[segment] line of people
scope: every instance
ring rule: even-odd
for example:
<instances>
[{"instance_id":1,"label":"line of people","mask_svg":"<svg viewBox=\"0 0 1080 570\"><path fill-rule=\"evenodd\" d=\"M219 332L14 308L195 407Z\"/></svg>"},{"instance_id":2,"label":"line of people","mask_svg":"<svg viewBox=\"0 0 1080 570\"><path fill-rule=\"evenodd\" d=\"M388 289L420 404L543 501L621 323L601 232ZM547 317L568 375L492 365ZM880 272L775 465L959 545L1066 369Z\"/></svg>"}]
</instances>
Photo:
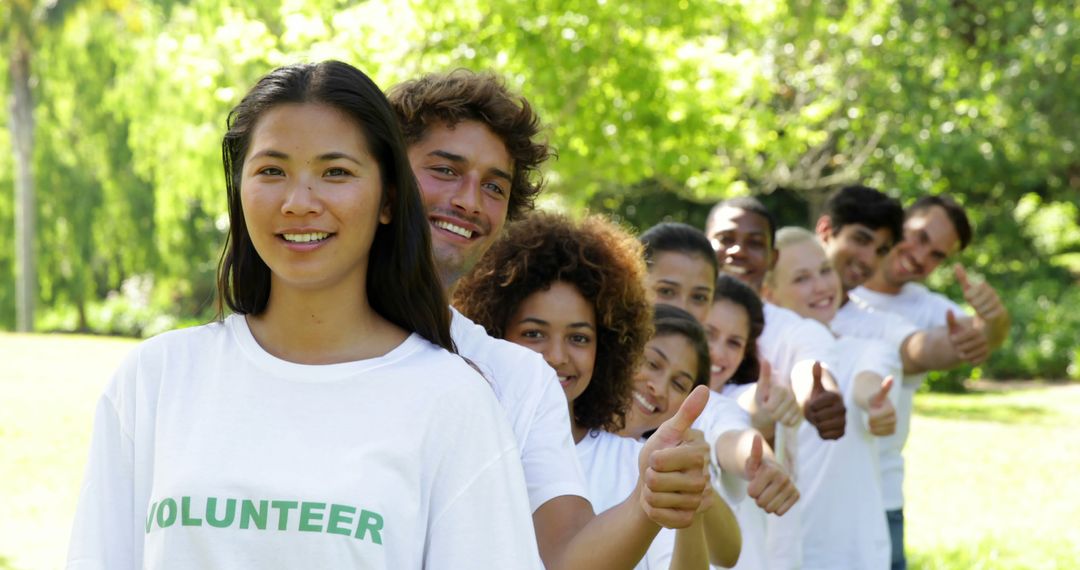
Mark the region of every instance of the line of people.
<instances>
[{"instance_id":1,"label":"line of people","mask_svg":"<svg viewBox=\"0 0 1080 570\"><path fill-rule=\"evenodd\" d=\"M544 185L538 171L552 155L532 106L493 75L462 71L428 75L383 91L348 63L328 62L281 67L262 78L230 113L222 150L231 223L219 271L219 321L146 340L124 361L98 402L90 454L69 550L68 568L792 568L903 568L902 450L921 373L984 360L1009 332L1009 314L992 288L955 268L974 316L919 283L972 240L962 208L943 195L920 199L907 210L879 191L855 185L831 196L814 231L779 227L759 201L742 197L717 204L704 231L681 224L660 224L636 238L601 215L578 220L531 210Z\"/></svg>"}]
</instances>

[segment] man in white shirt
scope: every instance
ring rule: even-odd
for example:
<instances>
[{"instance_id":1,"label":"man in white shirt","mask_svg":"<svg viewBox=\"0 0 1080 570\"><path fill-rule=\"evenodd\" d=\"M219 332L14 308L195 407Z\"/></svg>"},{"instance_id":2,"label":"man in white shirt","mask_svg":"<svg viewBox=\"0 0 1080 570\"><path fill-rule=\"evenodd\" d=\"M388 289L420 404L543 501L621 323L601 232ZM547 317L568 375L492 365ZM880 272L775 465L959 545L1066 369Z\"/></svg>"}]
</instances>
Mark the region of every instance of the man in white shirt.
<instances>
[{"instance_id":1,"label":"man in white shirt","mask_svg":"<svg viewBox=\"0 0 1080 570\"><path fill-rule=\"evenodd\" d=\"M454 310L452 334L460 353L472 361L488 377L511 421L520 449L541 557L548 568L627 568L638 562L661 527L689 526L708 480L705 469L707 453L694 445L673 445L690 424L669 429L675 437L651 438L643 451L644 471L654 471L647 485L641 476L632 495L597 517L585 497L584 483L571 434L566 401L554 373L534 351L489 337L483 329ZM497 77L460 70L451 73L430 75L398 85L388 95L401 124L430 223L433 252L445 287L449 289L489 248L507 222L527 214L542 186L537 170L552 153L546 143L536 140L540 130L539 120L526 99L511 94ZM652 467L648 459L663 451L663 472Z\"/></svg>"},{"instance_id":2,"label":"man in white shirt","mask_svg":"<svg viewBox=\"0 0 1080 570\"><path fill-rule=\"evenodd\" d=\"M880 462L883 496L892 544L892 570L907 568L903 548L903 463L902 450L909 433L914 394L928 370L949 368L966 362L976 364L984 360L991 350L995 326L978 314L974 319L957 316L964 314L954 302L920 296L901 311L876 310L859 297L860 286L884 268L883 259L893 258L893 245L903 234L903 213L899 202L874 189L862 186L851 186L838 190L827 200L815 229L829 257L841 278L843 289L842 307L830 325L840 335L884 340L899 350L905 374L899 393L896 433L880 440ZM948 233L943 226L937 226L930 229L939 238ZM918 266L926 271L926 265L910 264L905 260L899 268ZM924 316L912 322L907 319L913 312ZM947 250L953 249L956 243L938 243ZM970 238L970 227L964 218L962 224ZM916 248L918 254L927 254L926 248ZM920 259L932 259L932 255L920 255Z\"/></svg>"}]
</instances>

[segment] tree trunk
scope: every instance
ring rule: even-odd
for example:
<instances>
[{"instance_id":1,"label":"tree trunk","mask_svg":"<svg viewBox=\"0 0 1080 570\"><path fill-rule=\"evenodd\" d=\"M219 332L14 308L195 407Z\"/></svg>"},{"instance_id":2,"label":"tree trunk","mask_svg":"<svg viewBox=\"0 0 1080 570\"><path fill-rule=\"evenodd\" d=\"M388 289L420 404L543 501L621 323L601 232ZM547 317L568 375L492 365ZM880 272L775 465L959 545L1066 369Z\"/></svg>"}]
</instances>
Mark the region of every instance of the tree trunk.
<instances>
[{"instance_id":1,"label":"tree trunk","mask_svg":"<svg viewBox=\"0 0 1080 570\"><path fill-rule=\"evenodd\" d=\"M25 35L15 32L9 66L11 85L11 127L14 156L16 205L15 214L16 252L16 323L18 331L26 332L34 330L34 305L38 293L34 252L35 221L36 215L32 166L34 125L32 93L30 83L30 60L31 52L29 42Z\"/></svg>"}]
</instances>

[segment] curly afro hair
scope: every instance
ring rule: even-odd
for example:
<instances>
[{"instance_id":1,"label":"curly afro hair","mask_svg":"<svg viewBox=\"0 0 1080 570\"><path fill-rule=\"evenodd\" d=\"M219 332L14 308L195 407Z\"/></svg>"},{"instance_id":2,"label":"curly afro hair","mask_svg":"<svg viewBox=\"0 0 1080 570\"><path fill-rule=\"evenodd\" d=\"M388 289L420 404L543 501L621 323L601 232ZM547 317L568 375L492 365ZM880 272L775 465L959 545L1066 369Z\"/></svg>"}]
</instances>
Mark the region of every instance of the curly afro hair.
<instances>
[{"instance_id":1,"label":"curly afro hair","mask_svg":"<svg viewBox=\"0 0 1080 570\"><path fill-rule=\"evenodd\" d=\"M653 335L652 311L644 285L645 269L641 245L633 236L602 216L589 216L578 223L563 215L539 212L511 225L467 276L459 282L454 293L454 305L466 316L485 327L492 336L505 338L508 321L523 301L535 292L546 290L557 281L573 285L595 309L597 328L596 361L588 388L573 402L572 415L576 426L590 430L617 431L623 427L625 414L629 406L632 377L643 354L645 343Z\"/></svg>"}]
</instances>

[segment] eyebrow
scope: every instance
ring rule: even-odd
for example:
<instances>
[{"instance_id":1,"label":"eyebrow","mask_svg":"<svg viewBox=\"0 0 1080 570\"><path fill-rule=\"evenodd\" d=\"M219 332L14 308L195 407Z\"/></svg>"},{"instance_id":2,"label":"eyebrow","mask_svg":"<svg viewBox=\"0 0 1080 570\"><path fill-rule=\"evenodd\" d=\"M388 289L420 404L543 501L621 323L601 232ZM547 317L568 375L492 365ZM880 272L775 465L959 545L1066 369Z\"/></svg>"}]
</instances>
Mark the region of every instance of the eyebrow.
<instances>
[{"instance_id":1,"label":"eyebrow","mask_svg":"<svg viewBox=\"0 0 1080 570\"><path fill-rule=\"evenodd\" d=\"M334 151L322 154L316 157L320 161L325 162L340 159L349 160L359 165L363 164L360 160L346 153L338 151ZM285 160L290 158L289 154L273 149L267 149L253 154L250 159L262 157L267 157L281 159Z\"/></svg>"},{"instance_id":2,"label":"eyebrow","mask_svg":"<svg viewBox=\"0 0 1080 570\"><path fill-rule=\"evenodd\" d=\"M658 348L654 347L648 347L649 349L654 351L664 360L668 362L670 362L670 360L664 352Z\"/></svg>"},{"instance_id":3,"label":"eyebrow","mask_svg":"<svg viewBox=\"0 0 1080 570\"><path fill-rule=\"evenodd\" d=\"M447 151L438 149L429 152L429 156L437 156L458 164L464 163L468 162L464 156ZM508 182L512 182L512 176L508 173L496 167L491 167L488 171L489 174L505 179Z\"/></svg>"},{"instance_id":4,"label":"eyebrow","mask_svg":"<svg viewBox=\"0 0 1080 570\"><path fill-rule=\"evenodd\" d=\"M524 323L532 323L544 326L550 326L549 322L536 317L525 317L519 321L519 324ZM568 328L586 328L591 330L595 330L594 326L587 322L577 322L568 324Z\"/></svg>"},{"instance_id":5,"label":"eyebrow","mask_svg":"<svg viewBox=\"0 0 1080 570\"><path fill-rule=\"evenodd\" d=\"M662 283L674 286L680 286L681 288L681 283L677 281L661 278L663 279L658 279L658 283Z\"/></svg>"}]
</instances>

